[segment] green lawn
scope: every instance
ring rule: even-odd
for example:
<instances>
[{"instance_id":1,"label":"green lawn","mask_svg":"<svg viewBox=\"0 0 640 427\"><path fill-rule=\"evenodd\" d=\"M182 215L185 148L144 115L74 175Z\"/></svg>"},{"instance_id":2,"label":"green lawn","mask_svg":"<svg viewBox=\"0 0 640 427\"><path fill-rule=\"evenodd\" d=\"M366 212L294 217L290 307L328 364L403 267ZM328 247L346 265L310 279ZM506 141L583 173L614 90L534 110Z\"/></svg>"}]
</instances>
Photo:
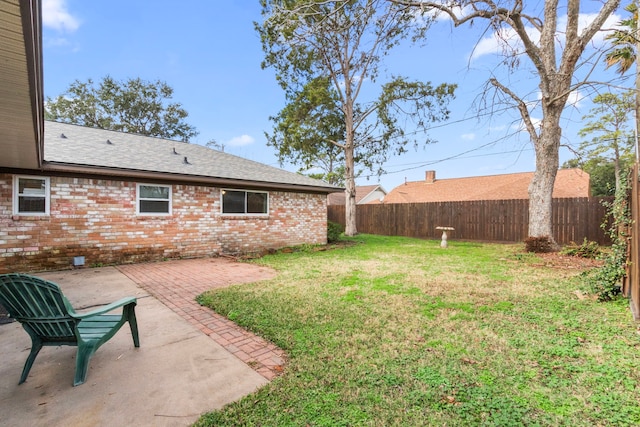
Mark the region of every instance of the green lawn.
<instances>
[{"instance_id":1,"label":"green lawn","mask_svg":"<svg viewBox=\"0 0 640 427\"><path fill-rule=\"evenodd\" d=\"M196 426L417 426L421 425L446 426L557 426L640 425L640 337L625 300L604 303L577 297L575 291L585 286L579 281L580 269L548 267L534 255L523 253L523 246L473 243L450 241L448 249L439 248L439 241L364 235L352 239L359 243L347 248L324 251L311 250L267 256L255 262L278 269L277 279L232 287L201 296L200 302L282 347L290 356L283 375L251 395L216 412L204 415Z\"/></svg>"}]
</instances>

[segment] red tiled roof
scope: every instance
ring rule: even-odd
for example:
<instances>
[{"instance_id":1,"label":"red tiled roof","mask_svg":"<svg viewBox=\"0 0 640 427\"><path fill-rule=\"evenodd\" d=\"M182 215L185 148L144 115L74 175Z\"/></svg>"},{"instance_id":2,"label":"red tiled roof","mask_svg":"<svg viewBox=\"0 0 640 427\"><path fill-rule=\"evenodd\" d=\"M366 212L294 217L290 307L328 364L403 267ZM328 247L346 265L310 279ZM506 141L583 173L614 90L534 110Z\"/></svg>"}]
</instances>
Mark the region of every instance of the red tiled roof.
<instances>
[{"instance_id":1,"label":"red tiled roof","mask_svg":"<svg viewBox=\"0 0 640 427\"><path fill-rule=\"evenodd\" d=\"M429 182L425 180L408 182L397 187L390 191L384 199L384 203L416 203L454 201L487 200L528 199L528 187L533 177L533 172L510 174L436 180ZM580 169L560 169L556 177L553 194L553 198L590 197L590 175Z\"/></svg>"}]
</instances>

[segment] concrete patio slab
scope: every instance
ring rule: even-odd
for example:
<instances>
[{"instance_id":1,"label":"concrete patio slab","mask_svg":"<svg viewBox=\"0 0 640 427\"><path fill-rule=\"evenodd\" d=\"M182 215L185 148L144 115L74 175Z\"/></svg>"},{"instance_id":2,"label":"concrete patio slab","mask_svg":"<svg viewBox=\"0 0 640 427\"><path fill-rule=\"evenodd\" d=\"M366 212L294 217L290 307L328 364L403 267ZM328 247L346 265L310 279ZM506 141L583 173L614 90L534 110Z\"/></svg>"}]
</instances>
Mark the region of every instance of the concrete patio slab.
<instances>
[{"instance_id":1,"label":"concrete patio slab","mask_svg":"<svg viewBox=\"0 0 640 427\"><path fill-rule=\"evenodd\" d=\"M26 382L18 386L18 380L31 345L30 339L18 322L0 326L0 376L3 380L0 386L0 424L10 426L109 426L124 425L157 426L184 426L193 423L202 413L217 409L246 395L267 384L268 380L226 350L192 324L160 302L114 267L36 274L41 277L57 282L76 309L89 308L114 301L125 296L138 297L137 313L141 347L135 349L127 324L108 342L100 348L91 360L86 384L72 387L76 347L44 347L38 356Z\"/></svg>"},{"instance_id":2,"label":"concrete patio slab","mask_svg":"<svg viewBox=\"0 0 640 427\"><path fill-rule=\"evenodd\" d=\"M207 291L232 285L270 279L277 275L276 271L263 266L238 262L223 258L206 258L202 259L176 260L159 262L121 265L117 268L145 290L197 328L269 380L281 374L286 363L286 354L274 344L240 327L233 322L205 307L200 306L196 301L197 296Z\"/></svg>"}]
</instances>

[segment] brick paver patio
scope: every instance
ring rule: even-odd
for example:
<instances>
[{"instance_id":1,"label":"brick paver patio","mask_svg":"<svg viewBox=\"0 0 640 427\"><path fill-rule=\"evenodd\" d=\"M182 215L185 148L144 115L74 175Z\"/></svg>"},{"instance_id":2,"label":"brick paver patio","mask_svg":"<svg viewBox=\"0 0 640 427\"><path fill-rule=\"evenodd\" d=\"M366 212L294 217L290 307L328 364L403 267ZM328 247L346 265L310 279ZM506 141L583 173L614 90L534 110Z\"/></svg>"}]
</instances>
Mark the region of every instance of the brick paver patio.
<instances>
[{"instance_id":1,"label":"brick paver patio","mask_svg":"<svg viewBox=\"0 0 640 427\"><path fill-rule=\"evenodd\" d=\"M233 322L205 307L200 306L195 300L196 296L208 290L243 283L253 282L273 278L276 273L269 268L236 262L223 258L200 259L168 261L164 262L123 265L116 267L124 274L168 307L191 323L241 360L246 363L267 379L272 379L281 373L285 362L285 353L275 345L238 326Z\"/></svg>"}]
</instances>

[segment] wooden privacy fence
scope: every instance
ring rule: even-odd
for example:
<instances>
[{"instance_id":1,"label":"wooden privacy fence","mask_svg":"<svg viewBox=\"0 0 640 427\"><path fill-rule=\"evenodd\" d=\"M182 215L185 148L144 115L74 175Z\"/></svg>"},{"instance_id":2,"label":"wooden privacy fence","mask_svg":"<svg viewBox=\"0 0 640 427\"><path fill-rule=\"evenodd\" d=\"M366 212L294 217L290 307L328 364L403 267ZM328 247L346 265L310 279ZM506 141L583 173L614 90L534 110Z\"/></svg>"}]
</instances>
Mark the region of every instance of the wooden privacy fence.
<instances>
[{"instance_id":1,"label":"wooden privacy fence","mask_svg":"<svg viewBox=\"0 0 640 427\"><path fill-rule=\"evenodd\" d=\"M442 233L435 227L442 226L451 226L456 230L449 234L451 239L503 242L521 242L528 237L528 198L517 200L502 200L395 204L372 204L358 205L356 212L356 224L358 232L370 234L402 236L433 239L439 239ZM612 198L566 198L553 200L553 233L558 244L581 243L586 239L604 245L610 245L610 239L601 227L607 215L607 209L602 203L604 199L611 202ZM345 225L345 205L329 205L328 210L328 220Z\"/></svg>"}]
</instances>

